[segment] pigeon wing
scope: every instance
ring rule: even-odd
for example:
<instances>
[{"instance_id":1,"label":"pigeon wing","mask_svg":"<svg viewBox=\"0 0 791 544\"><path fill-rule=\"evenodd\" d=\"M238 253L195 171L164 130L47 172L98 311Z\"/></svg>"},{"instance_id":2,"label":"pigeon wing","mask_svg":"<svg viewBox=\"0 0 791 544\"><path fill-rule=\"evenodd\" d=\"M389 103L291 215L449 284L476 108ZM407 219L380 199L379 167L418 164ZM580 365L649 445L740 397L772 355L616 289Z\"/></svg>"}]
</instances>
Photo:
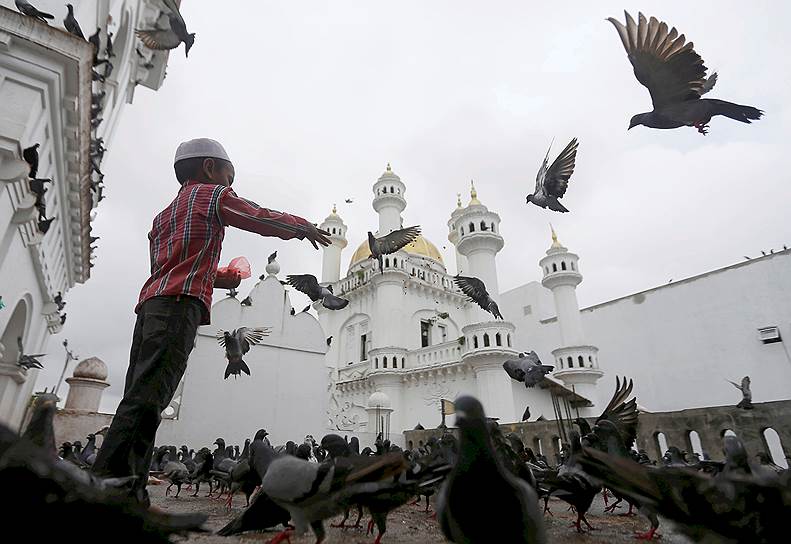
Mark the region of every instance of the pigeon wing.
<instances>
[{"instance_id":1,"label":"pigeon wing","mask_svg":"<svg viewBox=\"0 0 791 544\"><path fill-rule=\"evenodd\" d=\"M667 24L651 17L648 21L641 12L638 16L638 23L625 11L626 21L625 26L613 18L608 18L618 32L633 68L637 80L648 89L655 109L680 102L699 99L706 90L707 83L706 74L707 70L700 55L694 51L692 42L687 43L684 34L680 35L674 27L669 32Z\"/></svg>"},{"instance_id":2,"label":"pigeon wing","mask_svg":"<svg viewBox=\"0 0 791 544\"><path fill-rule=\"evenodd\" d=\"M249 345L255 345L261 343L265 337L270 335L271 329L270 327L264 327L250 328L244 327L239 330L240 334Z\"/></svg>"},{"instance_id":3,"label":"pigeon wing","mask_svg":"<svg viewBox=\"0 0 791 544\"><path fill-rule=\"evenodd\" d=\"M577 150L578 146L578 141L575 137L558 156L546 172L544 183L545 192L549 195L558 198L562 198L567 190L568 182L574 170Z\"/></svg>"},{"instance_id":4,"label":"pigeon wing","mask_svg":"<svg viewBox=\"0 0 791 544\"><path fill-rule=\"evenodd\" d=\"M165 30L137 30L136 35L140 38L144 45L150 49L157 50L169 50L177 48L180 45L181 41L180 37L171 29Z\"/></svg>"},{"instance_id":5,"label":"pigeon wing","mask_svg":"<svg viewBox=\"0 0 791 544\"><path fill-rule=\"evenodd\" d=\"M295 288L299 291L309 296L312 301L316 301L321 299L320 292L320 287L317 279L315 276L308 274L304 274L300 275L287 275L287 283Z\"/></svg>"},{"instance_id":6,"label":"pigeon wing","mask_svg":"<svg viewBox=\"0 0 791 544\"><path fill-rule=\"evenodd\" d=\"M637 434L638 414L636 398L629 400L625 400L632 394L633 384L631 380L627 381L625 377L622 382L616 376L616 390L611 400L600 416L596 421L597 424L604 420L610 421L616 427L622 438L625 446L627 450L631 448L635 441Z\"/></svg>"},{"instance_id":7,"label":"pigeon wing","mask_svg":"<svg viewBox=\"0 0 791 544\"><path fill-rule=\"evenodd\" d=\"M225 341L224 331L221 329L217 331L216 336L217 339L219 344L224 348L226 344Z\"/></svg>"},{"instance_id":8,"label":"pigeon wing","mask_svg":"<svg viewBox=\"0 0 791 544\"><path fill-rule=\"evenodd\" d=\"M540 168L536 176L536 183L533 195L534 194L537 195L544 193L544 189L547 170L548 158L552 143L550 145Z\"/></svg>"},{"instance_id":9,"label":"pigeon wing","mask_svg":"<svg viewBox=\"0 0 791 544\"><path fill-rule=\"evenodd\" d=\"M455 275L454 280L456 284L463 293L482 308L487 311L488 311L487 303L489 296L484 284L480 279L474 277L456 276Z\"/></svg>"},{"instance_id":10,"label":"pigeon wing","mask_svg":"<svg viewBox=\"0 0 791 544\"><path fill-rule=\"evenodd\" d=\"M396 230L383 237L376 239L377 248L381 254L389 254L394 253L415 240L419 236L421 231L419 226L413 226Z\"/></svg>"}]
</instances>

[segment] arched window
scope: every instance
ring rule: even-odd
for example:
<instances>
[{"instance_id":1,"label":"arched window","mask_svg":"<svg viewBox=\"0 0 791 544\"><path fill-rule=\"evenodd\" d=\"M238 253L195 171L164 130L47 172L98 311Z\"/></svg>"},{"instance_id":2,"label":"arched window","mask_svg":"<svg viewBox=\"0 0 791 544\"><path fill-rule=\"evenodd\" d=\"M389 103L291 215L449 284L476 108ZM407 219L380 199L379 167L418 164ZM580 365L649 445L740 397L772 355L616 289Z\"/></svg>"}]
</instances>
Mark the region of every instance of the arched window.
<instances>
[{"instance_id":1,"label":"arched window","mask_svg":"<svg viewBox=\"0 0 791 544\"><path fill-rule=\"evenodd\" d=\"M762 436L766 450L774 463L784 468L788 468L788 462L785 456L781 441L777 432L773 428L769 427L763 431Z\"/></svg>"},{"instance_id":2,"label":"arched window","mask_svg":"<svg viewBox=\"0 0 791 544\"><path fill-rule=\"evenodd\" d=\"M390 193L393 194L395 193L394 187L392 185L390 188Z\"/></svg>"},{"instance_id":3,"label":"arched window","mask_svg":"<svg viewBox=\"0 0 791 544\"><path fill-rule=\"evenodd\" d=\"M464 235L464 230L462 226L461 229L461 235Z\"/></svg>"},{"instance_id":4,"label":"arched window","mask_svg":"<svg viewBox=\"0 0 791 544\"><path fill-rule=\"evenodd\" d=\"M542 442L540 438L538 437L534 437L534 443L535 453L543 455L543 451Z\"/></svg>"},{"instance_id":5,"label":"arched window","mask_svg":"<svg viewBox=\"0 0 791 544\"><path fill-rule=\"evenodd\" d=\"M490 345L490 339L488 333L484 333L483 338L484 347L489 347Z\"/></svg>"},{"instance_id":6,"label":"arched window","mask_svg":"<svg viewBox=\"0 0 791 544\"><path fill-rule=\"evenodd\" d=\"M659 457L663 456L668 449L668 445L667 440L663 432L659 432L655 434L655 439L657 447L658 455Z\"/></svg>"},{"instance_id":7,"label":"arched window","mask_svg":"<svg viewBox=\"0 0 791 544\"><path fill-rule=\"evenodd\" d=\"M571 265L571 268L574 272L575 268L575 265L573 261L569 264Z\"/></svg>"},{"instance_id":8,"label":"arched window","mask_svg":"<svg viewBox=\"0 0 791 544\"><path fill-rule=\"evenodd\" d=\"M563 270L567 270L565 261L562 261L561 264L561 269Z\"/></svg>"},{"instance_id":9,"label":"arched window","mask_svg":"<svg viewBox=\"0 0 791 544\"><path fill-rule=\"evenodd\" d=\"M511 337L509 332L507 335L507 346L510 347L511 347Z\"/></svg>"},{"instance_id":10,"label":"arched window","mask_svg":"<svg viewBox=\"0 0 791 544\"><path fill-rule=\"evenodd\" d=\"M592 356L591 356L588 357L589 363L588 367L593 368L593 360Z\"/></svg>"},{"instance_id":11,"label":"arched window","mask_svg":"<svg viewBox=\"0 0 791 544\"><path fill-rule=\"evenodd\" d=\"M562 357L558 359L558 361L560 369L563 369L564 367L563 361Z\"/></svg>"},{"instance_id":12,"label":"arched window","mask_svg":"<svg viewBox=\"0 0 791 544\"><path fill-rule=\"evenodd\" d=\"M584 366L584 360L582 355L578 356L578 364L579 368L583 368Z\"/></svg>"},{"instance_id":13,"label":"arched window","mask_svg":"<svg viewBox=\"0 0 791 544\"><path fill-rule=\"evenodd\" d=\"M389 258L386 258L385 261L385 267L389 267L390 265Z\"/></svg>"},{"instance_id":14,"label":"arched window","mask_svg":"<svg viewBox=\"0 0 791 544\"><path fill-rule=\"evenodd\" d=\"M477 335L474 335L473 338L473 346L474 348L478 348L478 340Z\"/></svg>"},{"instance_id":15,"label":"arched window","mask_svg":"<svg viewBox=\"0 0 791 544\"><path fill-rule=\"evenodd\" d=\"M691 451L698 454L702 456L703 452L702 444L698 433L694 430L688 432L689 447Z\"/></svg>"},{"instance_id":16,"label":"arched window","mask_svg":"<svg viewBox=\"0 0 791 544\"><path fill-rule=\"evenodd\" d=\"M471 233L475 231L475 227L474 223L471 222L468 226L469 228L469 232L471 232Z\"/></svg>"},{"instance_id":17,"label":"arched window","mask_svg":"<svg viewBox=\"0 0 791 544\"><path fill-rule=\"evenodd\" d=\"M491 228L492 232L496 232L495 228L495 224L493 221L491 224Z\"/></svg>"},{"instance_id":18,"label":"arched window","mask_svg":"<svg viewBox=\"0 0 791 544\"><path fill-rule=\"evenodd\" d=\"M552 266L553 272L557 272L558 270L557 268L557 264L555 263L553 263Z\"/></svg>"},{"instance_id":19,"label":"arched window","mask_svg":"<svg viewBox=\"0 0 791 544\"><path fill-rule=\"evenodd\" d=\"M379 365L378 364L378 358L375 358L375 369L378 369Z\"/></svg>"},{"instance_id":20,"label":"arched window","mask_svg":"<svg viewBox=\"0 0 791 544\"><path fill-rule=\"evenodd\" d=\"M397 267L398 266L397 264L397 260L394 256L393 261L393 267Z\"/></svg>"},{"instance_id":21,"label":"arched window","mask_svg":"<svg viewBox=\"0 0 791 544\"><path fill-rule=\"evenodd\" d=\"M384 358L383 356L383 368L388 368L388 363L386 355Z\"/></svg>"},{"instance_id":22,"label":"arched window","mask_svg":"<svg viewBox=\"0 0 791 544\"><path fill-rule=\"evenodd\" d=\"M567 362L568 368L573 368L573 360L571 356L570 355L567 359Z\"/></svg>"},{"instance_id":23,"label":"arched window","mask_svg":"<svg viewBox=\"0 0 791 544\"><path fill-rule=\"evenodd\" d=\"M402 357L401 362L401 367L402 369L405 368L405 359L406 358Z\"/></svg>"},{"instance_id":24,"label":"arched window","mask_svg":"<svg viewBox=\"0 0 791 544\"><path fill-rule=\"evenodd\" d=\"M487 226L485 222L485 221L482 220L480 224L480 229L481 231L485 231L487 230Z\"/></svg>"},{"instance_id":25,"label":"arched window","mask_svg":"<svg viewBox=\"0 0 791 544\"><path fill-rule=\"evenodd\" d=\"M502 346L502 342L501 335L498 331L495 336L495 342L496 346Z\"/></svg>"}]
</instances>

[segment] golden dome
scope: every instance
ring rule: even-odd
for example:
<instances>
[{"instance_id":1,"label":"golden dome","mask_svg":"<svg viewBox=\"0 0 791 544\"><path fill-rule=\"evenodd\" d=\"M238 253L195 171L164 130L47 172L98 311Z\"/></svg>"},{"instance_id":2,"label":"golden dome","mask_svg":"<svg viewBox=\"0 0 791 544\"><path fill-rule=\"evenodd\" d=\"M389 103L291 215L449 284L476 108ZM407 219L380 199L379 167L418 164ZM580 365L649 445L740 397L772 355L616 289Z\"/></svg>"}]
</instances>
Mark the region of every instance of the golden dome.
<instances>
[{"instance_id":1,"label":"golden dome","mask_svg":"<svg viewBox=\"0 0 791 544\"><path fill-rule=\"evenodd\" d=\"M410 254L423 256L431 258L439 262L444 266L444 262L440 253L436 246L421 235L419 235L414 241L404 247L403 250ZM352 256L349 266L350 267L359 262L368 258L371 254L368 245L368 241L364 240L359 246Z\"/></svg>"}]
</instances>

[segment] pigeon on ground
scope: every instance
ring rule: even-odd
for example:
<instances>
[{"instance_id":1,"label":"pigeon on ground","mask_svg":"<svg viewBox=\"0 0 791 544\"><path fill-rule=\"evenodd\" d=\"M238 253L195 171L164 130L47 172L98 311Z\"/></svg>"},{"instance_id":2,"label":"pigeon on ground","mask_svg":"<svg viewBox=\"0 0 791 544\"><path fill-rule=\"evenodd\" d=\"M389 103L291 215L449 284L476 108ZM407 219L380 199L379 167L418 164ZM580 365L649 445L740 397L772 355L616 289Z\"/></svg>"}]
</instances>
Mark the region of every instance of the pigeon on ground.
<instances>
[{"instance_id":1,"label":"pigeon on ground","mask_svg":"<svg viewBox=\"0 0 791 544\"><path fill-rule=\"evenodd\" d=\"M394 253L415 240L419 236L421 231L419 226L412 226L405 228L395 230L384 236L377 238L369 231L368 234L368 244L371 254L369 258L376 259L379 264L380 270L383 274L383 255Z\"/></svg>"},{"instance_id":2,"label":"pigeon on ground","mask_svg":"<svg viewBox=\"0 0 791 544\"><path fill-rule=\"evenodd\" d=\"M74 16L74 10L72 4L67 4L68 13L66 17L63 22L65 27L68 32L84 40L86 39L82 31L78 22Z\"/></svg>"},{"instance_id":3,"label":"pigeon on ground","mask_svg":"<svg viewBox=\"0 0 791 544\"><path fill-rule=\"evenodd\" d=\"M169 493L173 485L177 485L177 491L174 498L179 497L182 485L189 483L189 478L190 474L186 465L178 460L175 447L170 447L164 457L162 469L164 478L170 482L166 490L166 497Z\"/></svg>"},{"instance_id":4,"label":"pigeon on ground","mask_svg":"<svg viewBox=\"0 0 791 544\"><path fill-rule=\"evenodd\" d=\"M707 69L701 57L693 48L693 42L687 43L683 34L679 36L675 27L668 32L668 25L652 17L648 21L641 12L637 22L625 11L626 22L625 26L612 17L607 19L616 28L633 67L636 78L649 90L654 107L653 111L632 116L629 128L639 125L660 129L670 129L685 126L695 127L700 133L706 135L710 118L719 114L744 123L760 119L764 112L754 107L741 105L717 99L702 99L701 97L713 88L717 80L717 74L706 77Z\"/></svg>"},{"instance_id":5,"label":"pigeon on ground","mask_svg":"<svg viewBox=\"0 0 791 544\"><path fill-rule=\"evenodd\" d=\"M15 0L16 8L17 6L18 11L27 16L32 17L48 25L47 19L54 19L53 15L38 10L31 4L25 0Z\"/></svg>"},{"instance_id":6,"label":"pigeon on ground","mask_svg":"<svg viewBox=\"0 0 791 544\"><path fill-rule=\"evenodd\" d=\"M37 143L32 146L23 150L22 154L24 159L28 164L30 166L29 175L30 178L36 178L38 170L39 164L39 158L38 149L41 145Z\"/></svg>"},{"instance_id":7,"label":"pigeon on ground","mask_svg":"<svg viewBox=\"0 0 791 544\"><path fill-rule=\"evenodd\" d=\"M481 402L471 397L466 396L455 400L456 423L460 430L459 458L446 480L440 492L437 505L439 523L443 533L451 542L476 544L489 543L495 540L512 543L543 543L547 542L535 491L528 484L505 469L494 448ZM476 496L483 500L469 500Z\"/></svg>"},{"instance_id":8,"label":"pigeon on ground","mask_svg":"<svg viewBox=\"0 0 791 544\"><path fill-rule=\"evenodd\" d=\"M308 274L300 275L287 275L287 283L308 296L313 302L321 300L324 307L331 310L339 310L344 308L348 305L349 301L345 299L335 296L331 285L326 286L321 286L315 276Z\"/></svg>"},{"instance_id":9,"label":"pigeon on ground","mask_svg":"<svg viewBox=\"0 0 791 544\"><path fill-rule=\"evenodd\" d=\"M169 29L147 30L137 30L136 34L142 41L144 45L150 49L159 50L169 50L177 48L183 41L185 45L185 56L187 56L194 43L195 37L195 33L188 33L185 22L175 1L176 0L163 0L169 11L168 15L169 25Z\"/></svg>"},{"instance_id":10,"label":"pigeon on ground","mask_svg":"<svg viewBox=\"0 0 791 544\"><path fill-rule=\"evenodd\" d=\"M458 275L454 277L454 281L461 291L473 302L477 303L481 308L490 313L497 319L503 319L496 302L489 295L484 284L480 279L473 277L467 277Z\"/></svg>"},{"instance_id":11,"label":"pigeon on ground","mask_svg":"<svg viewBox=\"0 0 791 544\"><path fill-rule=\"evenodd\" d=\"M37 357L42 357L46 354L36 354L32 355L24 353L24 349L21 335L17 338L18 354L17 364L21 367L29 371L31 368L42 369L43 365L38 361Z\"/></svg>"},{"instance_id":12,"label":"pigeon on ground","mask_svg":"<svg viewBox=\"0 0 791 544\"><path fill-rule=\"evenodd\" d=\"M347 506L358 502L361 495L374 493L392 482L395 476L403 472L406 463L401 453L389 453L381 456L358 458L353 462L346 458L334 458L320 464L308 462L288 454L273 461L262 482L261 490L279 505L289 511L297 534L304 534L310 526L313 530L318 542L323 542L325 535L323 520L344 511ZM288 538L288 529L270 541L274 544Z\"/></svg>"},{"instance_id":13,"label":"pigeon on ground","mask_svg":"<svg viewBox=\"0 0 791 544\"><path fill-rule=\"evenodd\" d=\"M524 382L527 388L531 388L542 381L546 375L554 370L554 366L550 365L543 365L535 352L531 351L526 355L524 352L520 353L518 359L511 359L504 362L503 367L507 373L512 379L520 382Z\"/></svg>"},{"instance_id":14,"label":"pigeon on ground","mask_svg":"<svg viewBox=\"0 0 791 544\"><path fill-rule=\"evenodd\" d=\"M526 201L540 207L549 209L558 212L569 212L558 200L565 195L570 177L574 172L578 142L575 137L558 156L552 164L547 168L549 149L536 176L536 182L534 193L527 195Z\"/></svg>"},{"instance_id":15,"label":"pigeon on ground","mask_svg":"<svg viewBox=\"0 0 791 544\"><path fill-rule=\"evenodd\" d=\"M85 538L84 520L90 520L91 529L101 534L120 534L132 541L169 543L172 534L185 534L189 531L201 531L206 518L204 514L167 515L154 512L129 499L127 492L120 494L100 480L70 464L53 458L51 453L18 436L6 426L0 424L0 485L3 489L14 490L13 497L2 500L4 519L30 519L31 513L47 523L37 523L35 529L36 539L43 541L76 541Z\"/></svg>"},{"instance_id":16,"label":"pigeon on ground","mask_svg":"<svg viewBox=\"0 0 791 544\"><path fill-rule=\"evenodd\" d=\"M250 369L241 357L249 351L251 345L259 344L271 332L271 328L267 327L252 328L242 327L231 332L220 330L217 334L217 338L220 345L225 348L226 356L228 362L223 379L227 379L231 375L239 376L243 372L250 376Z\"/></svg>"},{"instance_id":17,"label":"pigeon on ground","mask_svg":"<svg viewBox=\"0 0 791 544\"><path fill-rule=\"evenodd\" d=\"M791 507L791 487L782 478L761 476L748 472L737 457L743 455L743 447L737 437L727 436L724 441L726 465L732 467L715 476L685 468L669 467L656 468L638 464L631 460L614 456L586 447L579 461L587 472L603 481L609 487L618 491L633 500L649 505L662 515L676 522L679 529L695 541L777 543L777 535L785 534L787 513Z\"/></svg>"}]
</instances>

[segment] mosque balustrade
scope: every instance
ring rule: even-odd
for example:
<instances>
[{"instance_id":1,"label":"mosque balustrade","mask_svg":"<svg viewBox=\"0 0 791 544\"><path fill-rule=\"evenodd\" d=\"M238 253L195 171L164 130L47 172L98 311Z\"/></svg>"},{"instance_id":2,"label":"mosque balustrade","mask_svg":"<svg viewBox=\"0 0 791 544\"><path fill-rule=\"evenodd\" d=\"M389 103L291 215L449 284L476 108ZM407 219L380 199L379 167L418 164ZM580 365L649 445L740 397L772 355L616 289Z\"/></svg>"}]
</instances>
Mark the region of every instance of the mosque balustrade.
<instances>
[{"instance_id":1,"label":"mosque balustrade","mask_svg":"<svg viewBox=\"0 0 791 544\"><path fill-rule=\"evenodd\" d=\"M407 368L417 368L430 366L438 364L457 361L461 359L462 351L463 347L457 339L439 344L418 349L410 352L407 358Z\"/></svg>"},{"instance_id":2,"label":"mosque balustrade","mask_svg":"<svg viewBox=\"0 0 791 544\"><path fill-rule=\"evenodd\" d=\"M408 354L407 349L392 347L382 347L369 350L368 355L368 364L371 366L369 372L381 372L397 370L402 370L406 368L406 361Z\"/></svg>"},{"instance_id":3,"label":"mosque balustrade","mask_svg":"<svg viewBox=\"0 0 791 544\"><path fill-rule=\"evenodd\" d=\"M462 328L464 346L462 350L462 358L467 359L478 355L493 354L511 355L515 353L513 347L513 337L515 330L515 326L509 322L497 320L472 324Z\"/></svg>"},{"instance_id":4,"label":"mosque balustrade","mask_svg":"<svg viewBox=\"0 0 791 544\"><path fill-rule=\"evenodd\" d=\"M598 352L598 347L586 345L584 346L571 346L559 348L551 351L554 358L555 372L564 372L568 370L589 369L599 369Z\"/></svg>"},{"instance_id":5,"label":"mosque balustrade","mask_svg":"<svg viewBox=\"0 0 791 544\"><path fill-rule=\"evenodd\" d=\"M35 207L36 199L35 195L30 191L27 179L13 181L6 184L10 198L11 203L14 211L12 221L17 224L22 224L31 222L36 218L37 212Z\"/></svg>"}]
</instances>

